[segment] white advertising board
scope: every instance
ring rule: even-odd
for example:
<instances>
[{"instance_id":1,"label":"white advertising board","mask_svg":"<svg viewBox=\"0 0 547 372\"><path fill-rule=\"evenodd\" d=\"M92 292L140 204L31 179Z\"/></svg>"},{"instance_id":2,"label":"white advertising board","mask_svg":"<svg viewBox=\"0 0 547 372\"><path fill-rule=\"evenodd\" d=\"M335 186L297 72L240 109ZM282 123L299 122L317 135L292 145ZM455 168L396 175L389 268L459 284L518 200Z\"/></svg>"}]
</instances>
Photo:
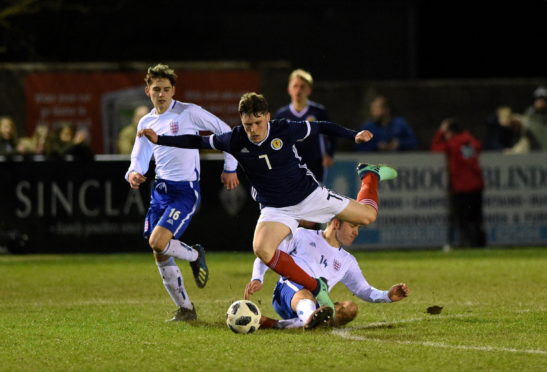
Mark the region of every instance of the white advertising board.
<instances>
[{"instance_id":1,"label":"white advertising board","mask_svg":"<svg viewBox=\"0 0 547 372\"><path fill-rule=\"evenodd\" d=\"M361 249L372 249L442 247L447 241L448 204L446 160L442 153L414 153L382 154L373 153L341 154L336 156L335 163L328 171L325 185L341 194L356 198L360 183L355 171L356 163L363 162L378 164L389 164L397 168L399 175L395 180L382 182L380 186L380 213L375 223L366 227L355 241L354 248ZM547 245L547 153L534 153L523 155L505 155L498 153L482 153L481 163L486 184L483 203L488 246L514 246Z\"/></svg>"}]
</instances>

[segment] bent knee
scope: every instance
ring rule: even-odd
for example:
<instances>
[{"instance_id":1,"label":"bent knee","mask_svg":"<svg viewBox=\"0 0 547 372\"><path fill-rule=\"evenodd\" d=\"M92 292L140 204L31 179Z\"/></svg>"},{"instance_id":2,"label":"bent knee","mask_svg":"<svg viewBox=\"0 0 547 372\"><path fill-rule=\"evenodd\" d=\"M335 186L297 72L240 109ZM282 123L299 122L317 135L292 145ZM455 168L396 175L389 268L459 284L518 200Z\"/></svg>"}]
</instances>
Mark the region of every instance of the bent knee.
<instances>
[{"instance_id":1,"label":"bent knee","mask_svg":"<svg viewBox=\"0 0 547 372\"><path fill-rule=\"evenodd\" d=\"M269 245L261 244L255 244L257 243L253 244L253 249L255 256L262 260L266 264L271 261L275 253L276 248L274 246L273 248L268 246Z\"/></svg>"},{"instance_id":2,"label":"bent knee","mask_svg":"<svg viewBox=\"0 0 547 372\"><path fill-rule=\"evenodd\" d=\"M367 225L372 224L376 220L378 212L372 207L367 205L366 212L361 217L360 225Z\"/></svg>"},{"instance_id":3,"label":"bent knee","mask_svg":"<svg viewBox=\"0 0 547 372\"><path fill-rule=\"evenodd\" d=\"M253 241L253 250L255 255L259 258L265 263L267 263L273 258L278 247L271 242L270 240L258 237L255 237Z\"/></svg>"},{"instance_id":4,"label":"bent knee","mask_svg":"<svg viewBox=\"0 0 547 372\"><path fill-rule=\"evenodd\" d=\"M164 240L166 239L162 239L153 235L148 240L149 245L155 253L159 253L165 250L166 247L168 243L169 242Z\"/></svg>"}]
</instances>

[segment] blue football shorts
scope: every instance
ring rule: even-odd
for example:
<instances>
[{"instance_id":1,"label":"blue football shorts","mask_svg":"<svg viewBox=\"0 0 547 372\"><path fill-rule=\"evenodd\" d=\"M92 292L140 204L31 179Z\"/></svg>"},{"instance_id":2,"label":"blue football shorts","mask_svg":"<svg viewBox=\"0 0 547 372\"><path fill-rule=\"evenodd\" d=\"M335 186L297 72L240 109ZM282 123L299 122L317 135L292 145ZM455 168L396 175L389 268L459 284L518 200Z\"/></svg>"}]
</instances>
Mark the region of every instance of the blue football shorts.
<instances>
[{"instance_id":1,"label":"blue football shorts","mask_svg":"<svg viewBox=\"0 0 547 372\"><path fill-rule=\"evenodd\" d=\"M286 279L280 278L274 290L272 301L273 308L281 318L286 319L290 319L298 317L297 313L291 309L291 302L296 292L304 288L304 286Z\"/></svg>"},{"instance_id":2,"label":"blue football shorts","mask_svg":"<svg viewBox=\"0 0 547 372\"><path fill-rule=\"evenodd\" d=\"M198 208L200 200L200 189L198 181L185 181L179 182L156 179L153 184L150 206L145 218L144 235L148 239L156 225L162 226L172 232L175 239L179 238L187 228L193 216L196 212Z\"/></svg>"}]
</instances>

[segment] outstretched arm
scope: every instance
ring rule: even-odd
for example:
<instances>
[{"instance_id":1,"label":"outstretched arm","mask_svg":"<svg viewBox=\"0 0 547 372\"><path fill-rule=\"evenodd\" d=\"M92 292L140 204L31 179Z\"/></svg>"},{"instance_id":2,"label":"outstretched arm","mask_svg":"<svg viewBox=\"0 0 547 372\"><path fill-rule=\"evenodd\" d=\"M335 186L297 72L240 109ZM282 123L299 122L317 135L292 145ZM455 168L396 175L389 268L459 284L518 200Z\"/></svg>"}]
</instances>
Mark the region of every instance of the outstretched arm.
<instances>
[{"instance_id":1,"label":"outstretched arm","mask_svg":"<svg viewBox=\"0 0 547 372\"><path fill-rule=\"evenodd\" d=\"M356 143L364 142L368 142L372 139L373 135L369 130L365 130L358 132L354 130L346 128L335 123L324 121L313 122L312 132L313 134L313 127L317 128L316 130L320 133L331 136L346 138L350 139L354 139Z\"/></svg>"},{"instance_id":2,"label":"outstretched arm","mask_svg":"<svg viewBox=\"0 0 547 372\"><path fill-rule=\"evenodd\" d=\"M365 278L356 260L354 258L342 280L342 282L350 291L363 300L367 302L379 303L380 302L392 302L399 301L408 296L409 291L407 285L403 283L397 284L391 287L390 291L383 291L375 288L370 285Z\"/></svg>"},{"instance_id":3,"label":"outstretched arm","mask_svg":"<svg viewBox=\"0 0 547 372\"><path fill-rule=\"evenodd\" d=\"M443 121L434 135L430 148L432 152L442 152L446 151L446 137L445 137L448 127L448 123L445 121Z\"/></svg>"},{"instance_id":4,"label":"outstretched arm","mask_svg":"<svg viewBox=\"0 0 547 372\"><path fill-rule=\"evenodd\" d=\"M216 149L213 143L214 141L213 136L204 137L196 135L163 136L159 136L151 129L143 129L138 132L138 137L146 137L151 143L159 145L192 149ZM225 169L221 176L221 181L225 186L229 190L235 189L239 184L238 176L237 175L235 167L233 170L229 169ZM216 144L221 147L223 144L219 142ZM218 149L222 150L224 149L218 148Z\"/></svg>"},{"instance_id":5,"label":"outstretched arm","mask_svg":"<svg viewBox=\"0 0 547 372\"><path fill-rule=\"evenodd\" d=\"M145 136L149 141L155 144L166 146L170 146L174 147L185 148L197 149L204 148L210 149L212 148L209 141L209 137L204 137L196 135L163 136L159 136L151 129L143 129L138 132L139 137Z\"/></svg>"},{"instance_id":6,"label":"outstretched arm","mask_svg":"<svg viewBox=\"0 0 547 372\"><path fill-rule=\"evenodd\" d=\"M253 263L253 268L252 277L251 281L247 284L244 293L244 299L249 299L251 295L258 291L260 291L262 287L262 281L263 283L265 272L269 269L259 258L255 258L255 260Z\"/></svg>"},{"instance_id":7,"label":"outstretched arm","mask_svg":"<svg viewBox=\"0 0 547 372\"><path fill-rule=\"evenodd\" d=\"M244 298L245 300L249 300L252 294L256 293L262 289L262 282L256 279L252 279L246 286L244 292Z\"/></svg>"},{"instance_id":8,"label":"outstretched arm","mask_svg":"<svg viewBox=\"0 0 547 372\"><path fill-rule=\"evenodd\" d=\"M393 285L389 291L388 294L389 297L392 302L400 301L406 297L408 297L409 291L409 289L406 283L398 283L400 284Z\"/></svg>"},{"instance_id":9,"label":"outstretched arm","mask_svg":"<svg viewBox=\"0 0 547 372\"><path fill-rule=\"evenodd\" d=\"M373 133L367 130L363 130L363 131L358 132L356 136L355 137L355 142L357 143L361 143L370 141L373 137Z\"/></svg>"}]
</instances>

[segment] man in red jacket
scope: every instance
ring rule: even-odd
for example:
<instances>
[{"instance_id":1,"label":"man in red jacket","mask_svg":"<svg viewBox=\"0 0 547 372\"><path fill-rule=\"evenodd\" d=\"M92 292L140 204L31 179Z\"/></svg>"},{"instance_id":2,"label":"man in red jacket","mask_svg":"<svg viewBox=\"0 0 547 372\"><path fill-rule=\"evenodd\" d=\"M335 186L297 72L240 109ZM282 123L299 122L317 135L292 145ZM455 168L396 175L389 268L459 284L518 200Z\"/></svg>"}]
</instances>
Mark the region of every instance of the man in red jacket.
<instances>
[{"instance_id":1,"label":"man in red jacket","mask_svg":"<svg viewBox=\"0 0 547 372\"><path fill-rule=\"evenodd\" d=\"M467 131L464 131L456 119L449 118L442 121L439 130L435 133L430 150L437 152L444 152L447 158L449 177L450 211L449 244L462 246L481 247L485 246L485 236L483 224L482 197L484 186L482 171L479 161L479 155L483 145Z\"/></svg>"}]
</instances>

